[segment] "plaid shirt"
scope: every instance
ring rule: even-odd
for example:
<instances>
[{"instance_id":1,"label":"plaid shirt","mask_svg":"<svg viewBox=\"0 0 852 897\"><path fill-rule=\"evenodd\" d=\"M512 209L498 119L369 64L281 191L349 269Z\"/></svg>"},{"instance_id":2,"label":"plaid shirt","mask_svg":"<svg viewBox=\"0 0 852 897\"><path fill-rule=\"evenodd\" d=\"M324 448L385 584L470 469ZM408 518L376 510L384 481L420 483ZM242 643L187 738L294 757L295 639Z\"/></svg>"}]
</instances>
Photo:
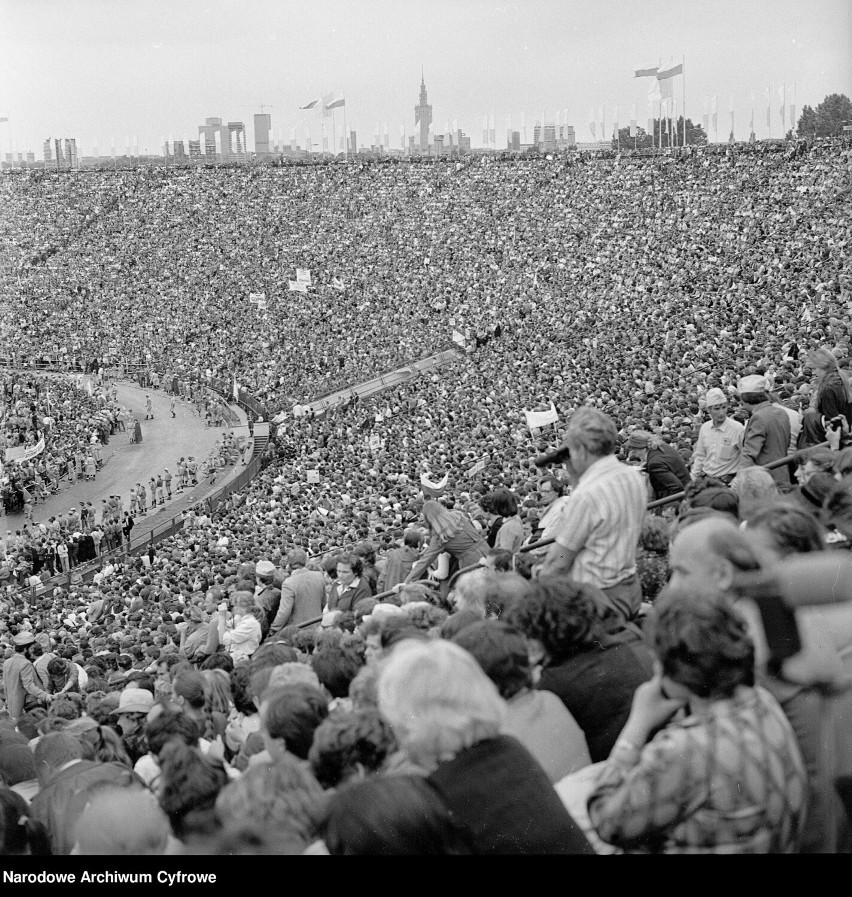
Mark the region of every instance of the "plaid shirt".
<instances>
[{"instance_id":1,"label":"plaid shirt","mask_svg":"<svg viewBox=\"0 0 852 897\"><path fill-rule=\"evenodd\" d=\"M632 851L674 853L780 853L797 851L803 826L807 797L807 778L792 728L774 698L762 688L741 687L733 698L713 702L705 711L668 725L640 750L623 741L617 743L588 800L589 819L602 840Z\"/></svg>"}]
</instances>

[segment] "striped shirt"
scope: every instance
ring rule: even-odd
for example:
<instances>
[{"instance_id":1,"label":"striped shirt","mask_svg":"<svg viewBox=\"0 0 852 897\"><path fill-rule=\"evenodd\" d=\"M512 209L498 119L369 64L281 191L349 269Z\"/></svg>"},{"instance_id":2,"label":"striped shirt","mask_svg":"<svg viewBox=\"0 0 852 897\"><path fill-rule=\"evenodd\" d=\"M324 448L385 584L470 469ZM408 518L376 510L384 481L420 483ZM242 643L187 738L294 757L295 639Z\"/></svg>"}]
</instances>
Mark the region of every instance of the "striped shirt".
<instances>
[{"instance_id":1,"label":"striped shirt","mask_svg":"<svg viewBox=\"0 0 852 897\"><path fill-rule=\"evenodd\" d=\"M613 455L607 455L594 462L580 477L578 484L564 505L554 534L557 543L570 551L578 552L570 573L572 579L604 589L613 587L636 573L636 551L646 510L647 491L640 473L632 467L621 462Z\"/></svg>"}]
</instances>

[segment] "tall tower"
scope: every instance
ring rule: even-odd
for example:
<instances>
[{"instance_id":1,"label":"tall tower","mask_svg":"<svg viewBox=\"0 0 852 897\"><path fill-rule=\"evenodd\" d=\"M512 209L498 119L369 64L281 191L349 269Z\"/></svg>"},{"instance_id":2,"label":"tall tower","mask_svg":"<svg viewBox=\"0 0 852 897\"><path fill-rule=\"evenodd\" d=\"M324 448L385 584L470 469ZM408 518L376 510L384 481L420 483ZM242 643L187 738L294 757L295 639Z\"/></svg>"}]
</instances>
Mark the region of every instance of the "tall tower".
<instances>
[{"instance_id":1,"label":"tall tower","mask_svg":"<svg viewBox=\"0 0 852 897\"><path fill-rule=\"evenodd\" d=\"M432 122L432 106L427 103L427 93L425 85L425 79L422 71L421 77L420 100L419 105L415 107L415 124L419 124L420 128L420 136L419 147L422 152L428 152L429 146L429 127Z\"/></svg>"}]
</instances>

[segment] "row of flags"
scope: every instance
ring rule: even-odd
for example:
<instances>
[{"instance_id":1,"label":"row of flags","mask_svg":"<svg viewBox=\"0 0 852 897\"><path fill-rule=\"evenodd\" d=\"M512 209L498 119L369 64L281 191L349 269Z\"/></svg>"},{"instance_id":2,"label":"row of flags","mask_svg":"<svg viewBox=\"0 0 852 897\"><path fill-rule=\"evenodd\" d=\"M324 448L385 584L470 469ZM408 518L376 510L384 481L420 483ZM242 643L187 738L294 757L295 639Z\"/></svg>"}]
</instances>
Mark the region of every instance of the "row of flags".
<instances>
[{"instance_id":1,"label":"row of flags","mask_svg":"<svg viewBox=\"0 0 852 897\"><path fill-rule=\"evenodd\" d=\"M342 92L338 93L333 92L312 100L303 106L299 107L302 110L308 110L317 109L323 113L324 117L328 117L332 113L334 109L345 107L345 98Z\"/></svg>"},{"instance_id":2,"label":"row of flags","mask_svg":"<svg viewBox=\"0 0 852 897\"><path fill-rule=\"evenodd\" d=\"M778 107L778 115L784 133L796 125L796 87L795 82L789 94L787 84L780 85L777 89L777 96L780 103ZM718 131L718 95L704 98L703 126L709 137L711 124L715 135ZM771 130L773 98L771 86L762 91L763 98L766 100L765 115L766 128ZM756 93L751 91L750 133L754 133L755 127ZM729 98L729 111L731 122L731 134L733 134L735 119L735 99L732 93Z\"/></svg>"}]
</instances>

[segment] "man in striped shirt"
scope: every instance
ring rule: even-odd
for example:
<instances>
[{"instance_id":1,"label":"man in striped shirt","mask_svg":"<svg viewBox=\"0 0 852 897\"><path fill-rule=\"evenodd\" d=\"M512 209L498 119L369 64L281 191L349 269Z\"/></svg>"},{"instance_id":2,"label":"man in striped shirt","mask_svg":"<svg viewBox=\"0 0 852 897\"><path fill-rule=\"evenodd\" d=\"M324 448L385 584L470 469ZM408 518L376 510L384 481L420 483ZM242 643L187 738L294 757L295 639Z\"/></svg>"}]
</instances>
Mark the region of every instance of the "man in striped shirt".
<instances>
[{"instance_id":1,"label":"man in striped shirt","mask_svg":"<svg viewBox=\"0 0 852 897\"><path fill-rule=\"evenodd\" d=\"M575 581L593 585L603 592L608 605L629 621L638 613L642 598L641 587L636 572L636 550L646 509L647 493L640 472L615 458L617 431L614 423L606 414L590 407L582 407L575 412L568 423L563 444L553 452L535 459L538 467L563 461L577 484L562 510L553 544L538 571L539 577L569 576Z\"/></svg>"}]
</instances>

